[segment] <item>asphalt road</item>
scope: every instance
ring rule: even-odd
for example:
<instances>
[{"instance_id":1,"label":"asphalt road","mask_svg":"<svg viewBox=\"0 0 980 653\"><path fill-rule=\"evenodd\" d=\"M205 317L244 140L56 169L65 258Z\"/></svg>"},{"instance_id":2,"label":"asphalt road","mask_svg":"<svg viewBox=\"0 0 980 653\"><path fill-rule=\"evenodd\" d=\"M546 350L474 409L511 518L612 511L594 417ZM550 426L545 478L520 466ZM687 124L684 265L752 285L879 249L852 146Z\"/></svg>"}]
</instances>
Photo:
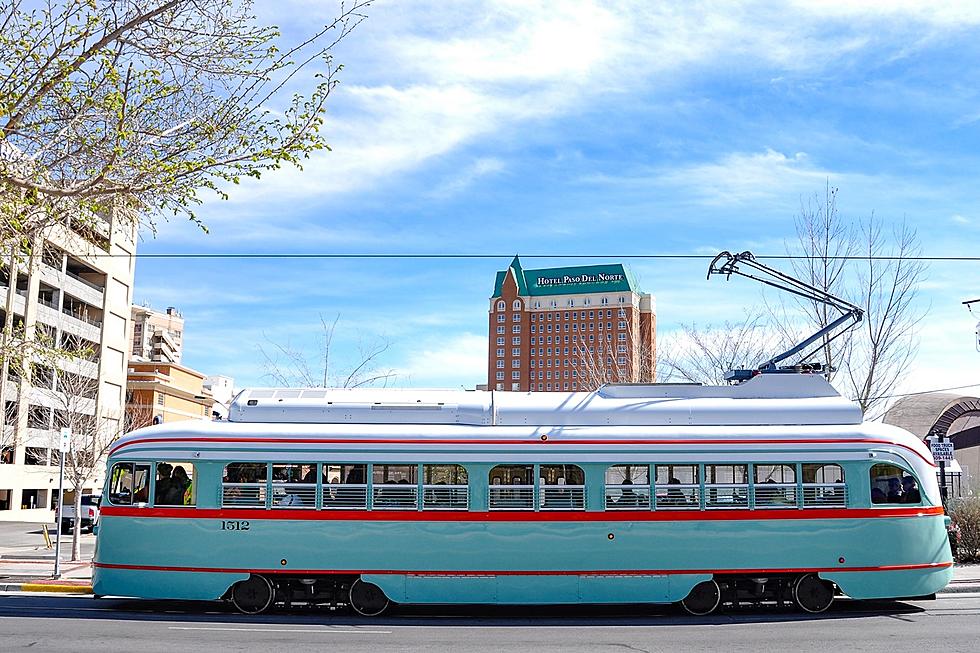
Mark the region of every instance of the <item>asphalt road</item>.
<instances>
[{"instance_id":1,"label":"asphalt road","mask_svg":"<svg viewBox=\"0 0 980 653\"><path fill-rule=\"evenodd\" d=\"M895 653L926 650L975 652L980 638L980 594L943 595L939 600L923 602L857 602L842 600L824 615L814 616L764 609L748 610L705 618L688 617L670 608L575 607L571 608L401 607L381 618L367 619L341 613L300 611L243 617L218 604L150 601L17 594L0 596L0 640L4 651L158 651L188 653L232 650L265 651L419 651L560 653L646 651L794 651L876 651Z\"/></svg>"}]
</instances>

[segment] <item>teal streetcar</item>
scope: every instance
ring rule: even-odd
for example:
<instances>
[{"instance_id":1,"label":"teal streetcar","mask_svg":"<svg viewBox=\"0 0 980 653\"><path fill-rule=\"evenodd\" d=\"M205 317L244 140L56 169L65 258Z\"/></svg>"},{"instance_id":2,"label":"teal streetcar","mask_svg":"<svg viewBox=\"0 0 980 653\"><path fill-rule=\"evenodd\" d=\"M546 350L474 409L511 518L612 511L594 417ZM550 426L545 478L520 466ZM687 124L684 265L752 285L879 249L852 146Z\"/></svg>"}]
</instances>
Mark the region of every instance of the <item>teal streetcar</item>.
<instances>
[{"instance_id":1,"label":"teal streetcar","mask_svg":"<svg viewBox=\"0 0 980 653\"><path fill-rule=\"evenodd\" d=\"M592 394L390 390L254 389L238 395L225 422L182 422L145 428L120 440L110 454L94 569L96 595L231 601L241 612L258 613L274 605L348 605L363 615L380 614L391 602L418 604L680 603L693 614L709 614L721 606L751 601L791 602L810 613L826 610L838 592L857 599L924 597L949 583L952 563L933 459L921 441L903 430L864 421L858 407L840 396L820 375L762 374L735 386L607 385Z\"/></svg>"}]
</instances>

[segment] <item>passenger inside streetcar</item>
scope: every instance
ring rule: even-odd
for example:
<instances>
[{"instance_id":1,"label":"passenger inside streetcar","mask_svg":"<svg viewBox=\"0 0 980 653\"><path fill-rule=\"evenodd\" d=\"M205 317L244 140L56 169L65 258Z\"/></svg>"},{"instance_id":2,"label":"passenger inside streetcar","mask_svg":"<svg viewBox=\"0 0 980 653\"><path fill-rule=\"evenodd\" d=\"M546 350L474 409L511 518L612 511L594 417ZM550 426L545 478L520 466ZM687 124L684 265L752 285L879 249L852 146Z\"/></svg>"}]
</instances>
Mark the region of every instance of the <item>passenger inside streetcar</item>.
<instances>
[{"instance_id":1,"label":"passenger inside streetcar","mask_svg":"<svg viewBox=\"0 0 980 653\"><path fill-rule=\"evenodd\" d=\"M921 503L921 495L916 485L914 478L910 476L904 476L902 480L903 492L903 503L912 504L916 504Z\"/></svg>"}]
</instances>

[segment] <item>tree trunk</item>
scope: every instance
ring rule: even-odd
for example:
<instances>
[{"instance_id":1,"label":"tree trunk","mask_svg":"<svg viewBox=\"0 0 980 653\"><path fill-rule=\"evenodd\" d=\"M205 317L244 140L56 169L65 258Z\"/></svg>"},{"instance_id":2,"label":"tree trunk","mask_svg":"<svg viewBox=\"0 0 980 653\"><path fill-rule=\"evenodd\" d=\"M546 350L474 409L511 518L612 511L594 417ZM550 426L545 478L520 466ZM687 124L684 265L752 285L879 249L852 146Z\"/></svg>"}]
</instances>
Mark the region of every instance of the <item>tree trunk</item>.
<instances>
[{"instance_id":1,"label":"tree trunk","mask_svg":"<svg viewBox=\"0 0 980 653\"><path fill-rule=\"evenodd\" d=\"M82 492L80 487L75 490L74 500L75 518L72 533L72 546L71 561L74 562L80 560L80 535L82 520Z\"/></svg>"}]
</instances>

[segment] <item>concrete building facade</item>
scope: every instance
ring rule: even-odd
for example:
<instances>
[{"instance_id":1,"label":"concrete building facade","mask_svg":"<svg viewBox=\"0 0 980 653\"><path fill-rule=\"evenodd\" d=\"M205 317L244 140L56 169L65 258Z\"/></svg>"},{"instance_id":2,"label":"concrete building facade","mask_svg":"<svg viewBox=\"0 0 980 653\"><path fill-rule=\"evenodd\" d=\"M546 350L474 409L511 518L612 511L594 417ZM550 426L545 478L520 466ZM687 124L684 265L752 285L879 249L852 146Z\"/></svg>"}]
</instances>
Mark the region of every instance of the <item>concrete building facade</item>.
<instances>
[{"instance_id":1,"label":"concrete building facade","mask_svg":"<svg viewBox=\"0 0 980 653\"><path fill-rule=\"evenodd\" d=\"M182 356L182 345L184 326L184 320L180 312L174 307L169 307L164 311L157 311L147 306L133 306L130 333L131 347L130 358L135 360L171 363L180 363Z\"/></svg>"},{"instance_id":2,"label":"concrete building facade","mask_svg":"<svg viewBox=\"0 0 980 653\"><path fill-rule=\"evenodd\" d=\"M79 417L96 420L105 431L120 432L124 426L124 403L129 345L127 339L134 273L135 227L130 219L113 215L51 228L25 256L8 258L0 264L0 324L48 346L78 352L78 358L42 360L31 356L3 359L0 383L4 409L0 417L0 520L52 520L58 480L57 451L54 447L60 427ZM85 492L102 486L103 477L97 474Z\"/></svg>"},{"instance_id":3,"label":"concrete building facade","mask_svg":"<svg viewBox=\"0 0 980 653\"><path fill-rule=\"evenodd\" d=\"M628 270L622 264L612 264L524 270L516 255L508 268L497 272L489 308L488 389L515 391L586 391L611 382L655 382L656 324L655 302L652 295L641 292Z\"/></svg>"}]
</instances>

